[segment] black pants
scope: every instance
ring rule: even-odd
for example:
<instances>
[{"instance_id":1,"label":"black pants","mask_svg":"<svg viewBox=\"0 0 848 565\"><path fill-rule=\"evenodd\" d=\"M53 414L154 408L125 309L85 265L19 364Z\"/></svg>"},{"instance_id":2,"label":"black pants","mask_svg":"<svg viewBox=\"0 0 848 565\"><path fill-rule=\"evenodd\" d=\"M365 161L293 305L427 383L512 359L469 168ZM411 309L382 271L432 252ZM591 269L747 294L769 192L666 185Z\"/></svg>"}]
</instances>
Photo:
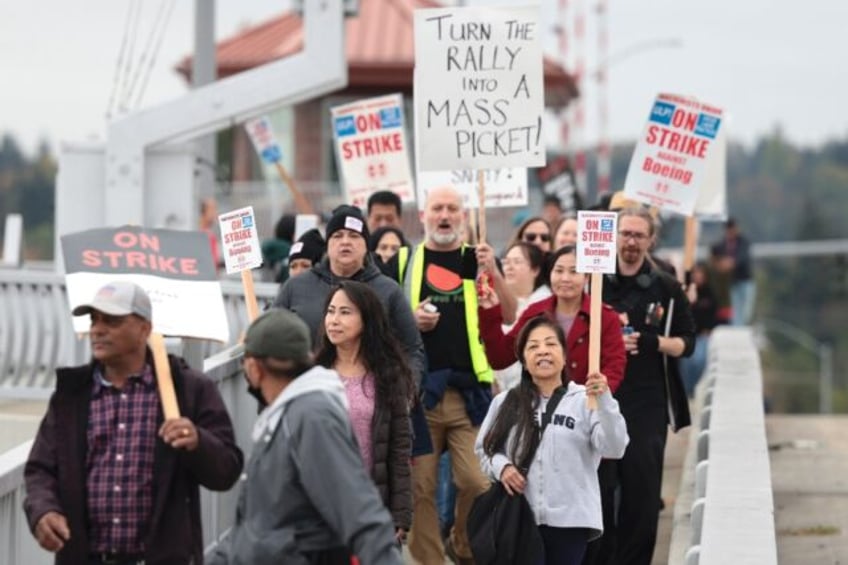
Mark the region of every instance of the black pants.
<instances>
[{"instance_id":1,"label":"black pants","mask_svg":"<svg viewBox=\"0 0 848 565\"><path fill-rule=\"evenodd\" d=\"M306 556L310 565L350 565L351 555L350 551L344 548L339 548L307 553Z\"/></svg>"},{"instance_id":2,"label":"black pants","mask_svg":"<svg viewBox=\"0 0 848 565\"><path fill-rule=\"evenodd\" d=\"M646 422L640 419L628 424L630 442L623 458L616 462L617 472L616 474L620 500L615 528L616 550L616 557L614 561L617 565L650 565L656 541L660 504L664 454L667 432L667 426L663 413L661 421Z\"/></svg>"},{"instance_id":3,"label":"black pants","mask_svg":"<svg viewBox=\"0 0 848 565\"><path fill-rule=\"evenodd\" d=\"M617 545L615 523L615 495L618 483L617 475L618 471L618 462L614 460L601 460L598 470L604 532L601 538L589 542L582 563L586 565L611 565L615 563L614 559Z\"/></svg>"},{"instance_id":4,"label":"black pants","mask_svg":"<svg viewBox=\"0 0 848 565\"><path fill-rule=\"evenodd\" d=\"M544 565L579 565L585 552L589 530L585 528L562 528L552 527L541 525L538 529L542 538L545 552Z\"/></svg>"}]
</instances>

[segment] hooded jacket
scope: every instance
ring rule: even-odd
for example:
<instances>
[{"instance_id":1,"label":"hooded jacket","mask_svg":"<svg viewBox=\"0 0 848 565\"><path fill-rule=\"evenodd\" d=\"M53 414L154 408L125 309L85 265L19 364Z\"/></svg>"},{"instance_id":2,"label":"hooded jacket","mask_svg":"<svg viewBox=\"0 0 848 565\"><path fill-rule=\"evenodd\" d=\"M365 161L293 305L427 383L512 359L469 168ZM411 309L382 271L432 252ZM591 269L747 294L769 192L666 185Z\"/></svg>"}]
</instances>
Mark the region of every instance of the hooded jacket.
<instances>
[{"instance_id":1,"label":"hooded jacket","mask_svg":"<svg viewBox=\"0 0 848 565\"><path fill-rule=\"evenodd\" d=\"M314 367L292 381L259 416L253 430L253 449L240 492L235 523L228 538L215 552L209 563L215 565L309 564L311 556L319 552L348 547L358 558L362 565L399 565L403 562L396 545L392 520L364 467L348 417L344 389L336 372L322 367Z\"/></svg>"},{"instance_id":2,"label":"hooded jacket","mask_svg":"<svg viewBox=\"0 0 848 565\"><path fill-rule=\"evenodd\" d=\"M412 310L398 283L382 274L380 270L367 258L363 268L348 279L334 275L329 266L329 260L325 258L310 270L290 279L282 285L273 304L274 308L285 308L299 315L308 326L315 342L323 317L326 300L332 288L342 280L352 280L366 284L374 290L384 307L391 327L408 357L416 382L419 383L425 367L425 355L422 339L415 322Z\"/></svg>"},{"instance_id":3,"label":"hooded jacket","mask_svg":"<svg viewBox=\"0 0 848 565\"><path fill-rule=\"evenodd\" d=\"M566 393L555 409L551 422L546 428L528 472L524 493L533 511L537 525L544 525L561 528L590 528L590 540L599 537L603 530L600 491L597 469L602 457L616 459L621 458L629 442L626 424L611 393L606 392L598 397L598 410L589 410L587 406L585 386L569 381ZM484 474L493 480L499 480L505 466L513 463L508 456L516 439L513 429L507 440L505 452L496 453L491 457L485 454L482 442L495 420L508 391L504 391L495 397L477 436L475 447ZM539 419L546 409L546 402L543 398L538 407Z\"/></svg>"}]
</instances>

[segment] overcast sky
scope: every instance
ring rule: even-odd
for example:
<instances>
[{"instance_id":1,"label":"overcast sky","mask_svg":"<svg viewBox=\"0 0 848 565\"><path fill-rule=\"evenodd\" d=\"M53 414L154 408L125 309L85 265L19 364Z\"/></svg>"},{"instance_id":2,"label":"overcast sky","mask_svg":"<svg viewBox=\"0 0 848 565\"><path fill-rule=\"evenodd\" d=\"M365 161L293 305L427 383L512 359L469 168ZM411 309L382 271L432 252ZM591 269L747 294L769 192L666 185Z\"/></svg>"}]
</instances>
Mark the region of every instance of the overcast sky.
<instances>
[{"instance_id":1,"label":"overcast sky","mask_svg":"<svg viewBox=\"0 0 848 565\"><path fill-rule=\"evenodd\" d=\"M848 18L848 3L835 0L713 0L709 2L686 0L607 0L609 36L609 131L614 140L633 139L640 133L655 95L661 91L690 95L728 110L730 138L750 143L780 124L788 139L807 146L848 135L848 66L845 62L848 45L844 28ZM0 132L12 131L30 152L41 138L55 146L62 141L102 139L130 0L0 0ZM142 0L135 55L148 44L161 6L174 6L140 106L145 107L179 96L187 87L172 68L193 48L193 1L185 0ZM218 0L217 36L226 38L248 23L257 23L283 11L290 3L284 0ZM568 0L568 6L582 5L587 17L586 68L591 72L599 68L594 12L598 1ZM583 87L587 116L586 140L593 143L597 137L596 83L589 79ZM544 25L552 26L559 0L541 1ZM466 4L527 4L505 0L466 0ZM136 81L136 96L141 88L143 72ZM546 43L549 50L557 45L551 37Z\"/></svg>"}]
</instances>

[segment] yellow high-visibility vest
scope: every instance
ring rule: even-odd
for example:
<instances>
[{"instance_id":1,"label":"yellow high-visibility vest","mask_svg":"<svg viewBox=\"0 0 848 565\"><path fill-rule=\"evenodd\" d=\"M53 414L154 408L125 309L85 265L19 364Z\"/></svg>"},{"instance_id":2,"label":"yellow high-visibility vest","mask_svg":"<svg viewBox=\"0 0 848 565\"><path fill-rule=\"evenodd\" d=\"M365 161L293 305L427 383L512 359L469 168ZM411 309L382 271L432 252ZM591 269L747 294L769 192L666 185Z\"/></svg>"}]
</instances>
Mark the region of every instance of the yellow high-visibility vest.
<instances>
[{"instance_id":1,"label":"yellow high-visibility vest","mask_svg":"<svg viewBox=\"0 0 848 565\"><path fill-rule=\"evenodd\" d=\"M479 329L477 293L474 280L462 279L465 321L472 366L479 383L491 384L493 380L493 372L486 357L485 350L480 338ZM400 247L398 255L398 277L413 310L417 309L419 304L424 271L424 243L417 246L412 257L411 268L408 273L406 268L410 258L408 247ZM465 244L460 250L465 251Z\"/></svg>"}]
</instances>

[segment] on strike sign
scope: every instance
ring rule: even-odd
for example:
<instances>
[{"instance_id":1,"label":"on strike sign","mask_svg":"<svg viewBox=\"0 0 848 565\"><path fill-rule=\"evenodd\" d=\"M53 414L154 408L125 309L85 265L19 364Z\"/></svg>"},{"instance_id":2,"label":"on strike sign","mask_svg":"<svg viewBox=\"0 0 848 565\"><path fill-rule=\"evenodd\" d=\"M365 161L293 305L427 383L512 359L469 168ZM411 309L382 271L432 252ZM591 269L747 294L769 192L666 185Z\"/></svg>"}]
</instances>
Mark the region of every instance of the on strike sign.
<instances>
[{"instance_id":1,"label":"on strike sign","mask_svg":"<svg viewBox=\"0 0 848 565\"><path fill-rule=\"evenodd\" d=\"M626 179L624 190L625 195L635 200L663 209L691 216L710 159L715 152L711 151L722 123L722 110L691 98L670 94L659 94L655 101L647 124L633 154Z\"/></svg>"},{"instance_id":2,"label":"on strike sign","mask_svg":"<svg viewBox=\"0 0 848 565\"><path fill-rule=\"evenodd\" d=\"M617 212L579 211L577 232L578 236L576 249L577 255L576 271L582 273L616 273L616 236Z\"/></svg>"},{"instance_id":3,"label":"on strike sign","mask_svg":"<svg viewBox=\"0 0 848 565\"><path fill-rule=\"evenodd\" d=\"M266 163L273 164L282 160L282 151L274 135L270 120L266 115L257 119L252 120L246 123L245 127L254 147L257 152Z\"/></svg>"},{"instance_id":4,"label":"on strike sign","mask_svg":"<svg viewBox=\"0 0 848 565\"><path fill-rule=\"evenodd\" d=\"M355 206L364 207L370 194L379 190L389 190L399 195L403 202L415 201L415 193L410 168L404 124L403 103L402 95L396 94L356 102L332 108L333 129L341 175L346 194L346 201Z\"/></svg>"},{"instance_id":5,"label":"on strike sign","mask_svg":"<svg viewBox=\"0 0 848 565\"><path fill-rule=\"evenodd\" d=\"M228 274L232 274L262 266L262 257L260 244L255 224L255 216L252 206L249 206L219 215L219 224L224 250L225 265Z\"/></svg>"},{"instance_id":6,"label":"on strike sign","mask_svg":"<svg viewBox=\"0 0 848 565\"><path fill-rule=\"evenodd\" d=\"M61 243L66 272L67 295L71 308L89 302L99 288L112 281L127 280L138 284L148 293L153 307L153 331L164 335L193 337L227 342L229 338L229 328L221 290L206 233L123 226L118 228L101 228L61 236ZM89 320L85 317L73 317L75 332L84 333L89 330Z\"/></svg>"},{"instance_id":7,"label":"on strike sign","mask_svg":"<svg viewBox=\"0 0 848 565\"><path fill-rule=\"evenodd\" d=\"M542 166L546 162L541 128L544 109L543 70L538 7L470 7L415 10L415 66L414 87L416 110L416 138L420 147L420 171L475 169L493 169Z\"/></svg>"}]
</instances>

